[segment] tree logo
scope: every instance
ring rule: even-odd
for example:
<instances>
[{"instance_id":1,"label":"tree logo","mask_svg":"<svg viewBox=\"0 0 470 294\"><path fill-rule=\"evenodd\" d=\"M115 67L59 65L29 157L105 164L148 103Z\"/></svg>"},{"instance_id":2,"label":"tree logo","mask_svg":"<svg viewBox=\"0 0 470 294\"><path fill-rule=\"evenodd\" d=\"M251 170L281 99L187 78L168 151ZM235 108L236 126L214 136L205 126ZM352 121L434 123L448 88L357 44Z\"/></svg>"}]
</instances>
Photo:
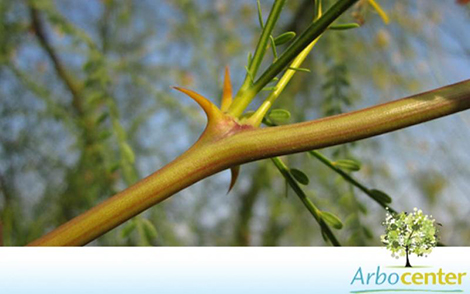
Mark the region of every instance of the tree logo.
<instances>
[{"instance_id":1,"label":"tree logo","mask_svg":"<svg viewBox=\"0 0 470 294\"><path fill-rule=\"evenodd\" d=\"M412 267L409 260L409 255L414 253L419 257L426 256L431 253L433 248L437 245L438 237L438 231L435 220L430 216L423 214L422 210L414 209L413 213L401 212L402 213L387 212L385 220L383 224L385 227L385 234L381 236L381 240L392 253L392 257L398 258L401 257L406 256L406 263L405 267Z\"/></svg>"}]
</instances>

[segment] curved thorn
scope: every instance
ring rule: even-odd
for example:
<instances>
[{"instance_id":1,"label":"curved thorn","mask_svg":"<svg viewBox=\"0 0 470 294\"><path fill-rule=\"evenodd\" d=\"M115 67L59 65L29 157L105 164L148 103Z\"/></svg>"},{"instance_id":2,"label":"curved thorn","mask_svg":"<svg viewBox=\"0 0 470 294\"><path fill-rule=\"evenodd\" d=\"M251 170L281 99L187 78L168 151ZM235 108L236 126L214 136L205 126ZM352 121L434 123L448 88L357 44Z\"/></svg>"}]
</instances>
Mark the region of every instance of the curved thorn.
<instances>
[{"instance_id":1,"label":"curved thorn","mask_svg":"<svg viewBox=\"0 0 470 294\"><path fill-rule=\"evenodd\" d=\"M229 188L227 192L227 194L231 191L235 184L237 180L240 170L240 165L236 166L235 166L230 169L231 171L231 180Z\"/></svg>"},{"instance_id":2,"label":"curved thorn","mask_svg":"<svg viewBox=\"0 0 470 294\"><path fill-rule=\"evenodd\" d=\"M183 88L177 87L172 87L175 89L186 94L187 95L199 104L199 105L204 111L207 117L209 123L213 121L219 120L222 116L223 115L219 109L209 100L203 96L191 90Z\"/></svg>"},{"instance_id":3,"label":"curved thorn","mask_svg":"<svg viewBox=\"0 0 470 294\"><path fill-rule=\"evenodd\" d=\"M229 108L232 102L232 86L230 77L229 68L230 67L226 66L225 71L224 83L223 88L223 92L221 104L221 110L226 112Z\"/></svg>"}]
</instances>

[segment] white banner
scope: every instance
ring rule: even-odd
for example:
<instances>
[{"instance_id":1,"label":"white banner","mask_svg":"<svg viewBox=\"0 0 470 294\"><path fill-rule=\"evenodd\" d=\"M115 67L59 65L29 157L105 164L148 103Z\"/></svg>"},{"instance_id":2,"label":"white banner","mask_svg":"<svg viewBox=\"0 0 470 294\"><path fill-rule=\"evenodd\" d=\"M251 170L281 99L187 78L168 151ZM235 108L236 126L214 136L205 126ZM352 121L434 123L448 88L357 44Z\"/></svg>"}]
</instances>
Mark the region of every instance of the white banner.
<instances>
[{"instance_id":1,"label":"white banner","mask_svg":"<svg viewBox=\"0 0 470 294\"><path fill-rule=\"evenodd\" d=\"M391 258L391 253L382 247L279 247L231 248L209 247L150 248L96 247L74 248L0 248L0 293L114 293L245 293L400 293L430 292L439 293L470 292L469 266L470 262L470 248L460 247L437 247L427 258L410 255L411 268L405 268L405 258Z\"/></svg>"}]
</instances>

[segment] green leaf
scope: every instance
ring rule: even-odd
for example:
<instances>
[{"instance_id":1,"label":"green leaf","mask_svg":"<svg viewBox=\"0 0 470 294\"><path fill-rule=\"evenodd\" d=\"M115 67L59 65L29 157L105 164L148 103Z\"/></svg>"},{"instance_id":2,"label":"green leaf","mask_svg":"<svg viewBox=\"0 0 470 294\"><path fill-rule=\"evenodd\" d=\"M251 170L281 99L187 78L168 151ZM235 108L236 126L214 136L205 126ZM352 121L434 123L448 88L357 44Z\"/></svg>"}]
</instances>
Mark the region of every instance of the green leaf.
<instances>
[{"instance_id":1,"label":"green leaf","mask_svg":"<svg viewBox=\"0 0 470 294\"><path fill-rule=\"evenodd\" d=\"M262 123L266 125L271 127L273 126L277 126L277 124L271 121L269 118L265 116L262 121Z\"/></svg>"},{"instance_id":2,"label":"green leaf","mask_svg":"<svg viewBox=\"0 0 470 294\"><path fill-rule=\"evenodd\" d=\"M367 239L373 239L374 235L370 229L366 227L362 227L364 234Z\"/></svg>"},{"instance_id":3,"label":"green leaf","mask_svg":"<svg viewBox=\"0 0 470 294\"><path fill-rule=\"evenodd\" d=\"M274 91L278 88L275 86L271 87L265 87L261 90L264 91Z\"/></svg>"},{"instance_id":4,"label":"green leaf","mask_svg":"<svg viewBox=\"0 0 470 294\"><path fill-rule=\"evenodd\" d=\"M112 164L110 168L109 169L109 173L113 173L119 169L120 167L120 163L118 162L113 164Z\"/></svg>"},{"instance_id":5,"label":"green leaf","mask_svg":"<svg viewBox=\"0 0 470 294\"><path fill-rule=\"evenodd\" d=\"M251 72L249 68L247 67L249 66L245 66L245 69L250 78L251 83L255 82L254 81L254 77Z\"/></svg>"},{"instance_id":6,"label":"green leaf","mask_svg":"<svg viewBox=\"0 0 470 294\"><path fill-rule=\"evenodd\" d=\"M268 115L269 120L271 120L277 123L281 123L286 122L290 119L291 115L289 111L282 109L273 109Z\"/></svg>"},{"instance_id":7,"label":"green leaf","mask_svg":"<svg viewBox=\"0 0 470 294\"><path fill-rule=\"evenodd\" d=\"M125 142L124 142L122 143L121 144L121 150L123 158L128 162L132 164L135 160L135 156L134 153L129 145Z\"/></svg>"},{"instance_id":8,"label":"green leaf","mask_svg":"<svg viewBox=\"0 0 470 294\"><path fill-rule=\"evenodd\" d=\"M271 83L277 82L278 80L278 78L275 78L269 82L268 85ZM275 86L272 87L275 88Z\"/></svg>"},{"instance_id":9,"label":"green leaf","mask_svg":"<svg viewBox=\"0 0 470 294\"><path fill-rule=\"evenodd\" d=\"M356 23L346 23L348 24L343 24L333 25L328 28L331 30L347 30L357 28L361 27L360 26L360 25Z\"/></svg>"},{"instance_id":10,"label":"green leaf","mask_svg":"<svg viewBox=\"0 0 470 294\"><path fill-rule=\"evenodd\" d=\"M133 231L136 227L136 224L134 220L132 220L122 229L121 233L121 237L123 238L127 238Z\"/></svg>"},{"instance_id":11,"label":"green leaf","mask_svg":"<svg viewBox=\"0 0 470 294\"><path fill-rule=\"evenodd\" d=\"M295 38L296 35L295 32L289 31L290 32L286 32L280 35L275 38L274 39L274 44L277 46L282 45L290 41Z\"/></svg>"},{"instance_id":12,"label":"green leaf","mask_svg":"<svg viewBox=\"0 0 470 294\"><path fill-rule=\"evenodd\" d=\"M275 78L269 82L268 85L271 83L277 82L278 80L278 78ZM276 88L274 85L272 88Z\"/></svg>"},{"instance_id":13,"label":"green leaf","mask_svg":"<svg viewBox=\"0 0 470 294\"><path fill-rule=\"evenodd\" d=\"M298 182L303 185L308 185L309 183L309 179L307 175L303 172L299 170L294 168L295 169L291 169L290 172L292 175L296 180Z\"/></svg>"},{"instance_id":14,"label":"green leaf","mask_svg":"<svg viewBox=\"0 0 470 294\"><path fill-rule=\"evenodd\" d=\"M158 236L157 230L156 229L154 225L147 219L143 219L141 220L144 231L145 234L148 240L150 241Z\"/></svg>"},{"instance_id":15,"label":"green leaf","mask_svg":"<svg viewBox=\"0 0 470 294\"><path fill-rule=\"evenodd\" d=\"M252 58L252 53L250 52L248 53L247 62L247 67L246 66L247 72L248 70L247 68L248 68L251 66Z\"/></svg>"},{"instance_id":16,"label":"green leaf","mask_svg":"<svg viewBox=\"0 0 470 294\"><path fill-rule=\"evenodd\" d=\"M86 102L87 105L93 106L98 104L103 100L105 96L103 92L99 91L94 91L87 95Z\"/></svg>"},{"instance_id":17,"label":"green leaf","mask_svg":"<svg viewBox=\"0 0 470 294\"><path fill-rule=\"evenodd\" d=\"M109 116L108 113L104 113L100 115L96 121L97 124L100 124L104 122L108 117Z\"/></svg>"},{"instance_id":18,"label":"green leaf","mask_svg":"<svg viewBox=\"0 0 470 294\"><path fill-rule=\"evenodd\" d=\"M255 112L256 111L249 110L251 111L247 111L240 116L240 120L243 119L247 119L252 116Z\"/></svg>"},{"instance_id":19,"label":"green leaf","mask_svg":"<svg viewBox=\"0 0 470 294\"><path fill-rule=\"evenodd\" d=\"M372 189L368 192L370 192L370 196L372 197L376 200L382 203L388 204L392 202L392 198L384 192L380 190L374 189Z\"/></svg>"},{"instance_id":20,"label":"green leaf","mask_svg":"<svg viewBox=\"0 0 470 294\"><path fill-rule=\"evenodd\" d=\"M98 140L105 140L112 136L112 132L110 131L105 131L101 132L98 136Z\"/></svg>"},{"instance_id":21,"label":"green leaf","mask_svg":"<svg viewBox=\"0 0 470 294\"><path fill-rule=\"evenodd\" d=\"M342 159L344 160L339 160L334 162L333 164L337 167L351 171L359 171L361 167L361 165L358 161L350 159Z\"/></svg>"},{"instance_id":22,"label":"green leaf","mask_svg":"<svg viewBox=\"0 0 470 294\"><path fill-rule=\"evenodd\" d=\"M278 56L276 48L275 41L272 35L270 35L271 46L273 53L274 61L276 61L277 60Z\"/></svg>"},{"instance_id":23,"label":"green leaf","mask_svg":"<svg viewBox=\"0 0 470 294\"><path fill-rule=\"evenodd\" d=\"M262 12L260 2L261 1L257 0L257 4L258 16L258 20L261 28L263 29L264 27L262 15Z\"/></svg>"},{"instance_id":24,"label":"green leaf","mask_svg":"<svg viewBox=\"0 0 470 294\"><path fill-rule=\"evenodd\" d=\"M357 204L360 211L365 215L367 215L368 211L367 207L363 204L359 202Z\"/></svg>"},{"instance_id":25,"label":"green leaf","mask_svg":"<svg viewBox=\"0 0 470 294\"><path fill-rule=\"evenodd\" d=\"M304 68L288 67L288 69L297 71L310 73L312 71L308 70L310 69Z\"/></svg>"},{"instance_id":26,"label":"green leaf","mask_svg":"<svg viewBox=\"0 0 470 294\"><path fill-rule=\"evenodd\" d=\"M335 215L331 213L324 211L322 211L320 215L321 215L321 217L325 222L333 227L333 228L338 229L338 230L343 228L343 224L339 218Z\"/></svg>"},{"instance_id":27,"label":"green leaf","mask_svg":"<svg viewBox=\"0 0 470 294\"><path fill-rule=\"evenodd\" d=\"M84 63L83 67L82 67L85 72L91 72L94 68L94 63L90 60L88 60L88 61Z\"/></svg>"}]
</instances>

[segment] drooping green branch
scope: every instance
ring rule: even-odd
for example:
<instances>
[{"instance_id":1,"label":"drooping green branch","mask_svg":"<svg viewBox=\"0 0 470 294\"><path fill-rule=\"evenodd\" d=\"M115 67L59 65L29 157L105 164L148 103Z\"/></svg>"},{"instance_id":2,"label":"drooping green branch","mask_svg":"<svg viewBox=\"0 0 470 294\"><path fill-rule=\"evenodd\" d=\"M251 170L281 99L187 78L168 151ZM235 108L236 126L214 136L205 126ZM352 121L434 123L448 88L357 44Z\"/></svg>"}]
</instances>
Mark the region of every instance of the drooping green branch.
<instances>
[{"instance_id":1,"label":"drooping green branch","mask_svg":"<svg viewBox=\"0 0 470 294\"><path fill-rule=\"evenodd\" d=\"M274 63L270 65L254 83L251 87L243 91L240 91L230 108L229 111L234 117L239 117L243 111L256 95L282 71L312 42L317 38L343 13L355 3L359 0L340 0L326 11L324 15L311 24L279 57Z\"/></svg>"},{"instance_id":2,"label":"drooping green branch","mask_svg":"<svg viewBox=\"0 0 470 294\"><path fill-rule=\"evenodd\" d=\"M388 205L392 200L387 199L390 198L382 192L378 190L370 189L361 183L352 176L346 172L339 168L334 165L334 163L325 156L319 152L314 150L315 151L309 151L309 153L342 177L343 179L351 184L363 192L385 209L387 209L391 212L397 212Z\"/></svg>"},{"instance_id":3,"label":"drooping green branch","mask_svg":"<svg viewBox=\"0 0 470 294\"><path fill-rule=\"evenodd\" d=\"M322 217L322 212L307 196L301 188L293 176L290 172L289 169L282 160L278 157L271 158L271 159L276 167L280 172L286 180L289 185L294 191L299 198L310 213L318 223L325 238L329 240L333 246L340 246L340 244L336 237Z\"/></svg>"},{"instance_id":4,"label":"drooping green branch","mask_svg":"<svg viewBox=\"0 0 470 294\"><path fill-rule=\"evenodd\" d=\"M83 116L84 111L83 106L83 97L81 97L81 90L79 84L75 80L69 73L56 52L52 46L47 36L38 10L34 6L30 6L29 8L31 20L31 27L35 34L39 42L51 60L55 70L59 78L63 81L67 88L70 92L72 96L72 103L74 108L77 112L79 116Z\"/></svg>"},{"instance_id":5,"label":"drooping green branch","mask_svg":"<svg viewBox=\"0 0 470 294\"><path fill-rule=\"evenodd\" d=\"M230 167L265 158L322 148L371 137L421 123L470 108L470 79L463 82L395 101L353 112L302 123L268 128L255 128L249 125L240 125L232 118L221 113L208 113L210 121L200 139L185 153L163 168L129 188L121 192L41 238L31 243L31 245L84 245L134 216L200 180ZM197 97L197 102L207 111L216 111L216 107L207 100Z\"/></svg>"}]
</instances>

